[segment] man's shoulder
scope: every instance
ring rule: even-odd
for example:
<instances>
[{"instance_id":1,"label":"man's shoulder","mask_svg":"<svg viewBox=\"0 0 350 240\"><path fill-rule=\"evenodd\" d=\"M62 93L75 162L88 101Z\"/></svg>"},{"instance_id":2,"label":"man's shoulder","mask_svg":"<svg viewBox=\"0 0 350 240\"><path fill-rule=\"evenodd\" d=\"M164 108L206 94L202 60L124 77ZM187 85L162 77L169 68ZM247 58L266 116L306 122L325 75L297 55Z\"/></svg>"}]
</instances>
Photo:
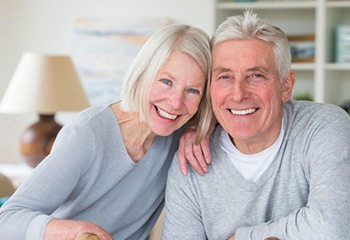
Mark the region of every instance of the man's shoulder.
<instances>
[{"instance_id":1,"label":"man's shoulder","mask_svg":"<svg viewBox=\"0 0 350 240\"><path fill-rule=\"evenodd\" d=\"M284 113L288 119L294 123L302 124L306 122L310 125L310 122L324 122L324 123L337 121L344 122L348 122L350 119L348 114L340 107L336 105L327 103L322 103L307 101L299 101L291 100L284 104Z\"/></svg>"},{"instance_id":2,"label":"man's shoulder","mask_svg":"<svg viewBox=\"0 0 350 240\"><path fill-rule=\"evenodd\" d=\"M328 115L332 115L335 113L340 113L346 115L346 112L340 107L336 105L329 103L323 103L308 101L301 101L291 100L284 104L284 107L285 111L290 112L292 111L296 113L302 113L307 114L305 113L315 114Z\"/></svg>"}]
</instances>

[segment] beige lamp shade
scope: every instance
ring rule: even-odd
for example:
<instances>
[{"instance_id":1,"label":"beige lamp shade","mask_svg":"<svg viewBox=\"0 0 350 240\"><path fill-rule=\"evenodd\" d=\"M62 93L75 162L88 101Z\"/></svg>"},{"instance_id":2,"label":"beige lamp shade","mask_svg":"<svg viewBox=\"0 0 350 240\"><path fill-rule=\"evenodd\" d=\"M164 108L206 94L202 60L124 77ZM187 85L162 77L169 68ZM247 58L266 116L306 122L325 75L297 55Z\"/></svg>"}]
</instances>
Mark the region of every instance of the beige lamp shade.
<instances>
[{"instance_id":1,"label":"beige lamp shade","mask_svg":"<svg viewBox=\"0 0 350 240\"><path fill-rule=\"evenodd\" d=\"M22 57L15 71L13 76L0 104L0 112L5 113L20 113L33 112L38 113L40 120L27 128L22 135L20 141L20 151L25 160L30 166L35 167L49 154L56 137L62 126L55 121L55 113L59 111L79 111L89 106L88 100L72 63L71 59L67 56L51 56L32 53L25 53Z\"/></svg>"},{"instance_id":2,"label":"beige lamp shade","mask_svg":"<svg viewBox=\"0 0 350 240\"><path fill-rule=\"evenodd\" d=\"M34 112L42 114L51 114L60 111L79 111L89 106L88 100L71 60L69 56L53 56L34 53L24 53L9 84L0 104L0 112L7 113L17 113Z\"/></svg>"}]
</instances>

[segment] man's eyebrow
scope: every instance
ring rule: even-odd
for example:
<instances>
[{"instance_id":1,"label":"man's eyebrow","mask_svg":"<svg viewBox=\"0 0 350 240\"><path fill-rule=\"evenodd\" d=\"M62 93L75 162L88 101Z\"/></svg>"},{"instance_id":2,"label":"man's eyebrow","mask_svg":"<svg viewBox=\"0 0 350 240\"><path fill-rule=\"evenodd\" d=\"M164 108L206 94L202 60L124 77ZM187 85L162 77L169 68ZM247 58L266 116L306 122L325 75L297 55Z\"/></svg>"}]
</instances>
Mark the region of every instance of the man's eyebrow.
<instances>
[{"instance_id":1,"label":"man's eyebrow","mask_svg":"<svg viewBox=\"0 0 350 240\"><path fill-rule=\"evenodd\" d=\"M232 70L231 69L219 66L220 67L216 67L214 70L213 68L213 72L231 72Z\"/></svg>"},{"instance_id":2,"label":"man's eyebrow","mask_svg":"<svg viewBox=\"0 0 350 240\"><path fill-rule=\"evenodd\" d=\"M220 66L215 68L211 71L214 73L222 73L233 72L233 70L232 69ZM258 71L262 71L266 73L269 72L270 72L268 68L261 66L255 66L253 67L252 67L246 70L248 72Z\"/></svg>"},{"instance_id":3,"label":"man's eyebrow","mask_svg":"<svg viewBox=\"0 0 350 240\"><path fill-rule=\"evenodd\" d=\"M254 66L256 67L249 68L248 71L259 71L268 72L270 71L266 68L261 66Z\"/></svg>"}]
</instances>

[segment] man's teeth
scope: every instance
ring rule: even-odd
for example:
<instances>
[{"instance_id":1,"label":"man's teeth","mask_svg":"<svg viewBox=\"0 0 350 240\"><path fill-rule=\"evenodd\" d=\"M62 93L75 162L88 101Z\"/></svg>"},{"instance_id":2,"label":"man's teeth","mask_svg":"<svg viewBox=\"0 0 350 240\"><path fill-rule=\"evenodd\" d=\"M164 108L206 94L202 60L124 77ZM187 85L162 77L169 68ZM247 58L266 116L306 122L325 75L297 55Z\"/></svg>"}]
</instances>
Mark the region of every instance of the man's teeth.
<instances>
[{"instance_id":1,"label":"man's teeth","mask_svg":"<svg viewBox=\"0 0 350 240\"><path fill-rule=\"evenodd\" d=\"M173 115L168 113L164 111L159 108L157 108L158 113L163 117L169 119L173 120L177 118L177 115Z\"/></svg>"},{"instance_id":2,"label":"man's teeth","mask_svg":"<svg viewBox=\"0 0 350 240\"><path fill-rule=\"evenodd\" d=\"M255 108L249 108L251 109L239 110L231 110L231 113L237 115L245 115L250 114L258 110Z\"/></svg>"}]
</instances>

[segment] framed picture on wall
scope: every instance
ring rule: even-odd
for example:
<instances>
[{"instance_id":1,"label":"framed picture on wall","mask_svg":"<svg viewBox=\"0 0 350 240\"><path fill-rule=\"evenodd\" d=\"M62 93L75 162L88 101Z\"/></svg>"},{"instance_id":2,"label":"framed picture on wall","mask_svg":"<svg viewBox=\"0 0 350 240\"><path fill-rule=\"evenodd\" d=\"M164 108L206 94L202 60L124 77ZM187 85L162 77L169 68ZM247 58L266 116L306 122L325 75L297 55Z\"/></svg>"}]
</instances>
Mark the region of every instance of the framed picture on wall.
<instances>
[{"instance_id":1,"label":"framed picture on wall","mask_svg":"<svg viewBox=\"0 0 350 240\"><path fill-rule=\"evenodd\" d=\"M288 39L290 43L292 58L292 62L314 62L315 54L315 35L290 35L289 34Z\"/></svg>"},{"instance_id":2,"label":"framed picture on wall","mask_svg":"<svg viewBox=\"0 0 350 240\"><path fill-rule=\"evenodd\" d=\"M77 19L74 31L74 37L71 53L73 61L90 102L90 105L101 105L113 103L119 99L124 75L143 45L153 33L165 26L173 22L167 18L144 18L140 19L130 18L106 18L85 18Z\"/></svg>"}]
</instances>

